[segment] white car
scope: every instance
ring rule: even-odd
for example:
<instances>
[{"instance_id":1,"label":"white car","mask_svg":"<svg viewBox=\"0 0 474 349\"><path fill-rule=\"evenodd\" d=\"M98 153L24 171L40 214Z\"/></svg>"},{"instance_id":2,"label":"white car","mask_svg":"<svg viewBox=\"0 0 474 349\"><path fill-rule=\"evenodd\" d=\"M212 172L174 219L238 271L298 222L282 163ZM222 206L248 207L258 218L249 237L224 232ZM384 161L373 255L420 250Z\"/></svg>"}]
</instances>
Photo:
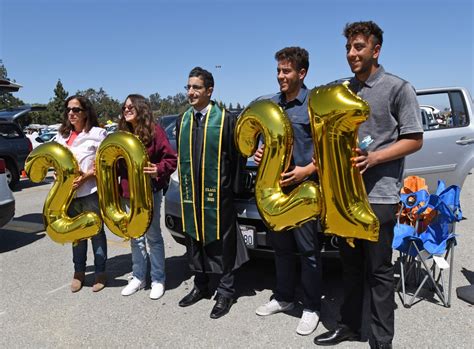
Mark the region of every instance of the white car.
<instances>
[{"instance_id":1,"label":"white car","mask_svg":"<svg viewBox=\"0 0 474 349\"><path fill-rule=\"evenodd\" d=\"M7 182L6 171L6 165L4 159L0 159L0 227L2 227L10 221L13 217L15 213L15 200L13 195Z\"/></svg>"}]
</instances>

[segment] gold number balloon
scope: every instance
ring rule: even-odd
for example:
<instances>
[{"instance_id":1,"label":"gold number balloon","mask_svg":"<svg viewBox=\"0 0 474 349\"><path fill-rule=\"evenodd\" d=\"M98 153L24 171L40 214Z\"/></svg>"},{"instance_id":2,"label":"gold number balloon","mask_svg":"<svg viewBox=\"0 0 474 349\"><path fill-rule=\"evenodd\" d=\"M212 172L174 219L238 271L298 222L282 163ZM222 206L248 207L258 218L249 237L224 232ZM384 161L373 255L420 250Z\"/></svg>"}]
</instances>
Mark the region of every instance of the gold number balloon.
<instances>
[{"instance_id":1,"label":"gold number balloon","mask_svg":"<svg viewBox=\"0 0 474 349\"><path fill-rule=\"evenodd\" d=\"M56 173L56 179L45 201L43 212L43 217L46 231L51 239L59 243L66 243L86 239L97 234L100 230L102 226L102 221L94 212L85 212L73 218L67 216L67 210L73 198L75 191L72 187L73 181L79 174L79 168L76 160L71 151L64 146L54 142L50 142L41 145L34 149L29 155L25 164L25 169L29 178L34 182L41 182L46 176L48 169L52 167Z\"/></svg>"},{"instance_id":2,"label":"gold number balloon","mask_svg":"<svg viewBox=\"0 0 474 349\"><path fill-rule=\"evenodd\" d=\"M148 162L148 156L146 150L140 140L131 133L121 131L108 135L100 145L96 159L96 171L99 200L102 216L106 225L113 233L126 239L140 237L146 232L151 221L153 210L153 202L150 179L149 175L144 175L143 171ZM125 212L122 208L118 189L117 176L117 162L120 158L124 159L127 167L130 198L130 213Z\"/></svg>"},{"instance_id":3,"label":"gold number balloon","mask_svg":"<svg viewBox=\"0 0 474 349\"><path fill-rule=\"evenodd\" d=\"M362 177L359 170L352 166L351 159L354 155L353 149L357 147L357 134L358 126L369 117L370 111L369 104L353 93L348 87L348 83L336 85L330 85L312 90L309 99L309 108L310 122L312 129L314 146L319 169L322 196L324 201L323 210L321 217L325 231L342 237L353 238L359 238L374 241L378 240L379 223L370 206Z\"/></svg>"},{"instance_id":4,"label":"gold number balloon","mask_svg":"<svg viewBox=\"0 0 474 349\"><path fill-rule=\"evenodd\" d=\"M297 226L319 215L322 221L325 232L348 238L359 238L374 241L378 240L379 223L369 204L362 177L358 169L352 166L351 158L355 155L353 151L357 144L357 132L359 124L367 119L370 110L368 104L349 90L347 83L339 85L326 86L312 90L309 99L309 110L314 146L319 169L320 185L308 181L301 184L288 195L283 193L279 184L280 174L287 169L290 161L293 137L292 127L284 111L271 101L257 101L248 106L239 119L236 126L235 141L240 152L245 156L250 156L256 152L259 133L264 135L265 145L262 161L259 167L256 180L255 191L256 202L261 216L266 225L274 231L279 231Z\"/></svg>"},{"instance_id":5,"label":"gold number balloon","mask_svg":"<svg viewBox=\"0 0 474 349\"><path fill-rule=\"evenodd\" d=\"M265 100L253 103L247 107L238 120L235 131L235 142L240 152L247 157L255 153L258 145L258 135L263 133L265 144L264 153L257 174L255 189L256 204L262 218L270 229L276 232L300 225L318 215L321 210L320 205L321 201L319 188L314 182L308 181L303 183L287 195L283 192L279 182L281 173L287 170L291 160L293 139L293 131L290 123L283 109L273 102Z\"/></svg>"}]
</instances>

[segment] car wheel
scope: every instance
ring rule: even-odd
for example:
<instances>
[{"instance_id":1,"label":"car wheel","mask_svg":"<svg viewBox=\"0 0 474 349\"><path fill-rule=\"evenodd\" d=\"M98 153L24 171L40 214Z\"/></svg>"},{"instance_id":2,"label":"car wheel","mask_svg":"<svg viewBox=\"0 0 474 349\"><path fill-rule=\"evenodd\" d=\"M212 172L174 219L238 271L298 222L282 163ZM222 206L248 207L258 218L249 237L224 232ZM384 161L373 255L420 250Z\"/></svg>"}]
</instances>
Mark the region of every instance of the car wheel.
<instances>
[{"instance_id":1,"label":"car wheel","mask_svg":"<svg viewBox=\"0 0 474 349\"><path fill-rule=\"evenodd\" d=\"M11 161L7 161L6 164L5 174L7 179L7 182L10 188L11 189L12 189L18 184L19 180L19 175L18 171L16 167Z\"/></svg>"}]
</instances>

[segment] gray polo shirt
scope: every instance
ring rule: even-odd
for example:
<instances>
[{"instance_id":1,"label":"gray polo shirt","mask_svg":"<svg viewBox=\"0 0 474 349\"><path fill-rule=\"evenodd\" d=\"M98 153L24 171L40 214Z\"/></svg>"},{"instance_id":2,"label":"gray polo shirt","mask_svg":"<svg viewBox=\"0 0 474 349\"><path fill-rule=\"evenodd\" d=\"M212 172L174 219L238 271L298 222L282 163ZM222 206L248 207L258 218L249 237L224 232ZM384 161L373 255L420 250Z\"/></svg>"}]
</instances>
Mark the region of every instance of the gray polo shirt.
<instances>
[{"instance_id":1,"label":"gray polo shirt","mask_svg":"<svg viewBox=\"0 0 474 349\"><path fill-rule=\"evenodd\" d=\"M350 88L359 96L369 103L371 110L369 118L359 126L359 140L369 135L375 140L367 149L369 152L385 148L396 142L401 135L423 133L420 110L414 88L406 81L385 71L380 65L376 72L369 77L367 81L363 82L358 81L355 77L350 80ZM395 204L399 202L399 194L403 179L404 163L404 158L383 163L368 169L363 176L370 203L375 204Z\"/></svg>"}]
</instances>

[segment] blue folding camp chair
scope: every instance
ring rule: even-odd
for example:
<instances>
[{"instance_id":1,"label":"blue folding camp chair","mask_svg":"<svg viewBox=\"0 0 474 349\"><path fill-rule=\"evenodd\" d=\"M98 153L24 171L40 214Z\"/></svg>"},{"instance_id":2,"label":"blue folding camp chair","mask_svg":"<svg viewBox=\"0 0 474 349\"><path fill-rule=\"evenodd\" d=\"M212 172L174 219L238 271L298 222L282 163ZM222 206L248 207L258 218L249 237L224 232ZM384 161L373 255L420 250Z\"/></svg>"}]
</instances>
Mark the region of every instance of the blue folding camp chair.
<instances>
[{"instance_id":1,"label":"blue folding camp chair","mask_svg":"<svg viewBox=\"0 0 474 349\"><path fill-rule=\"evenodd\" d=\"M451 301L452 267L454 260L454 249L456 242L454 231L455 223L463 218L459 200L461 189L457 186L446 187L440 180L436 194L429 195L427 202L416 211L417 215L421 218L426 210L431 209L430 221L422 232L418 233L415 226L411 229L398 224L395 228L392 247L400 251L401 276L397 286L397 292L402 286L402 302L405 307L410 307L426 284L431 285L434 292L440 299L444 306L450 307ZM406 283L410 275L414 278L417 287L410 300L406 301ZM445 272L449 274L446 284L444 276ZM402 206L404 205L402 198Z\"/></svg>"}]
</instances>

